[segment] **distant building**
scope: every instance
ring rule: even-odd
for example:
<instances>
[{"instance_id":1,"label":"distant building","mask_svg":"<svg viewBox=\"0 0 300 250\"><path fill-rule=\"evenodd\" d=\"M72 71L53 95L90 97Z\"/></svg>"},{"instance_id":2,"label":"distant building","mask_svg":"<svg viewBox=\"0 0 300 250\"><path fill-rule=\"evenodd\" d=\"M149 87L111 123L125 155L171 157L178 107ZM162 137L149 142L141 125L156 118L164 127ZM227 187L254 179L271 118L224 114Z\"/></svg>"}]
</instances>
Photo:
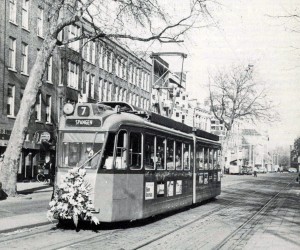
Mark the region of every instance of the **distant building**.
<instances>
[{"instance_id":1,"label":"distant building","mask_svg":"<svg viewBox=\"0 0 300 250\"><path fill-rule=\"evenodd\" d=\"M210 128L212 133L218 135L222 141L224 139L226 135L226 131L225 127L223 123L217 119L213 117L211 119L211 126Z\"/></svg>"},{"instance_id":2,"label":"distant building","mask_svg":"<svg viewBox=\"0 0 300 250\"><path fill-rule=\"evenodd\" d=\"M257 130L253 129L242 129L242 141L243 155L243 159L244 165L248 165L255 166L259 168L264 167L269 171L273 171L272 157L269 152L268 149L269 138L267 134L265 133L259 133Z\"/></svg>"},{"instance_id":3,"label":"distant building","mask_svg":"<svg viewBox=\"0 0 300 250\"><path fill-rule=\"evenodd\" d=\"M210 111L208 106L205 106L196 99L191 99L193 100L189 100L189 106L188 110L189 110L187 118L187 124L193 127L209 132L211 132L211 123L212 115Z\"/></svg>"}]
</instances>

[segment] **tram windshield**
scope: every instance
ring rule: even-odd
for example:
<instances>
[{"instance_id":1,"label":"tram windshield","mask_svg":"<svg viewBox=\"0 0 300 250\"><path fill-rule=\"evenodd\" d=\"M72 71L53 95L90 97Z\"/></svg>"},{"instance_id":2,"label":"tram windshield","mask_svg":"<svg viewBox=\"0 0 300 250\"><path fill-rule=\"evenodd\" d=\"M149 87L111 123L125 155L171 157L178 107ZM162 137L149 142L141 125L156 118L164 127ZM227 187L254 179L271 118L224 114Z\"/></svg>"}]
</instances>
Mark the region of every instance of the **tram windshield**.
<instances>
[{"instance_id":1,"label":"tram windshield","mask_svg":"<svg viewBox=\"0 0 300 250\"><path fill-rule=\"evenodd\" d=\"M97 168L99 161L100 153L102 149L104 140L104 133L61 133L61 148L59 154L59 166L64 167L73 167L77 166L78 167L83 166L86 168Z\"/></svg>"}]
</instances>

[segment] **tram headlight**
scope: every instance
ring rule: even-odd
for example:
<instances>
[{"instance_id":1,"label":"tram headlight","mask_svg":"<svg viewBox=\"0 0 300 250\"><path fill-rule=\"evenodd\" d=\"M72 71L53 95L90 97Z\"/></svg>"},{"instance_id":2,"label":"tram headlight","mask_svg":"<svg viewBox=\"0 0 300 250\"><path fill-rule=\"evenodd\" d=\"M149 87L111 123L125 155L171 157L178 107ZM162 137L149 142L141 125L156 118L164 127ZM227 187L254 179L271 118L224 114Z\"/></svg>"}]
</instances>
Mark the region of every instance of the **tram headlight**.
<instances>
[{"instance_id":1,"label":"tram headlight","mask_svg":"<svg viewBox=\"0 0 300 250\"><path fill-rule=\"evenodd\" d=\"M74 106L70 103L66 103L63 108L63 110L64 114L69 115L71 115L74 111Z\"/></svg>"}]
</instances>

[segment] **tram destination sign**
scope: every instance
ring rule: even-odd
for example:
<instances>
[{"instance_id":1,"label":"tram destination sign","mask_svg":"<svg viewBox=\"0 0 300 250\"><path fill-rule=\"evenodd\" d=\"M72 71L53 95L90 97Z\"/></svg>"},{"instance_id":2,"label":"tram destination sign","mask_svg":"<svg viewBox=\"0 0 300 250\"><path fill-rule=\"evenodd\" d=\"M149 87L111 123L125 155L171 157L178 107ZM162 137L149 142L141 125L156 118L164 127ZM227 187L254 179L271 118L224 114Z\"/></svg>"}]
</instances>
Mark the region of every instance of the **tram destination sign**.
<instances>
[{"instance_id":1,"label":"tram destination sign","mask_svg":"<svg viewBox=\"0 0 300 250\"><path fill-rule=\"evenodd\" d=\"M101 125L101 121L98 119L68 119L66 120L66 124L67 126L78 127L100 127Z\"/></svg>"}]
</instances>

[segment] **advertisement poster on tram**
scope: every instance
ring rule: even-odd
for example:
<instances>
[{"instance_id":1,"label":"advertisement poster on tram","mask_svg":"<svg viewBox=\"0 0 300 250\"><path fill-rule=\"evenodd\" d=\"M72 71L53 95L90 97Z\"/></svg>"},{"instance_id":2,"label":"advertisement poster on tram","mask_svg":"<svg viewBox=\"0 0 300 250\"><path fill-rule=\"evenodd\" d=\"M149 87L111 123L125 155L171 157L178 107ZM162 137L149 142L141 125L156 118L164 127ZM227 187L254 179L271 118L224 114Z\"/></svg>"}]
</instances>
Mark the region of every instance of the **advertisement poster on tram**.
<instances>
[{"instance_id":1,"label":"advertisement poster on tram","mask_svg":"<svg viewBox=\"0 0 300 250\"><path fill-rule=\"evenodd\" d=\"M174 196L174 181L168 181L167 184L167 196Z\"/></svg>"},{"instance_id":2,"label":"advertisement poster on tram","mask_svg":"<svg viewBox=\"0 0 300 250\"><path fill-rule=\"evenodd\" d=\"M208 172L204 173L204 184L208 184L208 173L206 173Z\"/></svg>"},{"instance_id":3,"label":"advertisement poster on tram","mask_svg":"<svg viewBox=\"0 0 300 250\"><path fill-rule=\"evenodd\" d=\"M176 183L176 195L182 194L182 180L177 180Z\"/></svg>"},{"instance_id":4,"label":"advertisement poster on tram","mask_svg":"<svg viewBox=\"0 0 300 250\"><path fill-rule=\"evenodd\" d=\"M203 184L203 173L200 173L199 178L199 184Z\"/></svg>"},{"instance_id":5,"label":"advertisement poster on tram","mask_svg":"<svg viewBox=\"0 0 300 250\"><path fill-rule=\"evenodd\" d=\"M219 171L218 174L218 182L222 181L221 180L221 171Z\"/></svg>"},{"instance_id":6,"label":"advertisement poster on tram","mask_svg":"<svg viewBox=\"0 0 300 250\"><path fill-rule=\"evenodd\" d=\"M157 184L157 197L163 197L165 192L165 190L164 183L159 183L161 184Z\"/></svg>"},{"instance_id":7,"label":"advertisement poster on tram","mask_svg":"<svg viewBox=\"0 0 300 250\"><path fill-rule=\"evenodd\" d=\"M145 187L145 200L155 199L154 198L154 182L146 182Z\"/></svg>"}]
</instances>

